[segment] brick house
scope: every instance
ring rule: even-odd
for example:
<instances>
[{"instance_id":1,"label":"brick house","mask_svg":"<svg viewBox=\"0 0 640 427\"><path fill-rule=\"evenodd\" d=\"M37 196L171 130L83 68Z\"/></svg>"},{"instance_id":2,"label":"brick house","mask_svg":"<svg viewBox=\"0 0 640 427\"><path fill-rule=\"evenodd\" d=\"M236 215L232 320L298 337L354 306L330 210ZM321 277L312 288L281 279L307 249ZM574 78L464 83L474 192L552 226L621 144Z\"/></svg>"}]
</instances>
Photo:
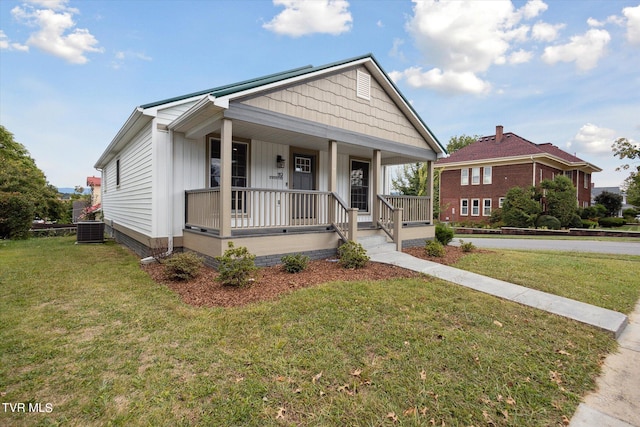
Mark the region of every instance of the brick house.
<instances>
[{"instance_id":1,"label":"brick house","mask_svg":"<svg viewBox=\"0 0 640 427\"><path fill-rule=\"evenodd\" d=\"M459 222L464 221L485 222L489 219L492 210L501 207L508 190L513 187L538 186L544 179L553 179L559 174L563 174L571 179L576 189L576 198L580 207L588 207L591 203L591 177L594 172L601 172L600 168L560 149L550 143L535 144L511 132L503 133L503 126L496 126L496 134L482 137L473 143L453 153L449 157L438 160L434 166L440 173L440 217L441 221Z\"/></svg>"}]
</instances>

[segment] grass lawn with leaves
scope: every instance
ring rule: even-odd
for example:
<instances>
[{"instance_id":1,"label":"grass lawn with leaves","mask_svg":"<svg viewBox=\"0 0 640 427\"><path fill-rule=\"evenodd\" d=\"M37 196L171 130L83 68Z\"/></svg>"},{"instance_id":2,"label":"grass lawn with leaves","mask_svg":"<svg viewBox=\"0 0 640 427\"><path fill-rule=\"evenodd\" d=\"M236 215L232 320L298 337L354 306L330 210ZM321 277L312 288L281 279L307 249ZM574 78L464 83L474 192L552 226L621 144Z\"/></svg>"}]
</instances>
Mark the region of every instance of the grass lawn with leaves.
<instances>
[{"instance_id":1,"label":"grass lawn with leaves","mask_svg":"<svg viewBox=\"0 0 640 427\"><path fill-rule=\"evenodd\" d=\"M199 308L186 305L165 286L155 283L141 270L137 258L117 244L75 245L73 238L46 238L14 242L0 241L0 390L1 402L52 404L51 413L13 413L0 407L0 425L254 425L492 425L533 426L560 425L573 415L582 395L593 388L603 357L617 346L614 340L605 333L585 325L430 278L330 283L289 293L276 300L232 308Z\"/></svg>"}]
</instances>

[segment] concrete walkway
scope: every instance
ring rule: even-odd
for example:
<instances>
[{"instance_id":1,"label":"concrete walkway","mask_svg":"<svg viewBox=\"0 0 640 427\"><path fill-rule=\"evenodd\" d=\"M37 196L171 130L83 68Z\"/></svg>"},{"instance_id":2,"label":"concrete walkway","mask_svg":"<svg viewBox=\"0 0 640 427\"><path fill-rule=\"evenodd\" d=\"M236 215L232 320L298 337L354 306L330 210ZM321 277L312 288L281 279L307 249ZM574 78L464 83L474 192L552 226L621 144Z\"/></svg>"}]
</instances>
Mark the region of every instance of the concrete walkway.
<instances>
[{"instance_id":1,"label":"concrete walkway","mask_svg":"<svg viewBox=\"0 0 640 427\"><path fill-rule=\"evenodd\" d=\"M592 325L609 332L619 341L619 352L610 355L606 358L602 375L598 378L596 391L586 396L571 419L569 427L640 427L640 301L629 319L623 314L566 298L549 294L510 283L421 259L396 251L394 245L378 237L372 237L359 240L367 250L372 261L394 265L419 272L502 298Z\"/></svg>"}]
</instances>

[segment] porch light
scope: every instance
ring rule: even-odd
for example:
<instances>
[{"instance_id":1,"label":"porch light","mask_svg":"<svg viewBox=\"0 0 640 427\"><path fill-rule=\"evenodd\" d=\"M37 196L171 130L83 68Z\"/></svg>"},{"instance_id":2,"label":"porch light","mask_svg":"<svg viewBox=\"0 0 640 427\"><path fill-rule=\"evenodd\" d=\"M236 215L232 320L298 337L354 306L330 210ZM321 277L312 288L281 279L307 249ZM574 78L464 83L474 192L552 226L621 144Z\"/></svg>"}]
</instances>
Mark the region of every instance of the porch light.
<instances>
[{"instance_id":1,"label":"porch light","mask_svg":"<svg viewBox=\"0 0 640 427\"><path fill-rule=\"evenodd\" d=\"M285 160L281 155L277 155L276 164L277 162L277 168L279 169L283 169L285 166Z\"/></svg>"}]
</instances>

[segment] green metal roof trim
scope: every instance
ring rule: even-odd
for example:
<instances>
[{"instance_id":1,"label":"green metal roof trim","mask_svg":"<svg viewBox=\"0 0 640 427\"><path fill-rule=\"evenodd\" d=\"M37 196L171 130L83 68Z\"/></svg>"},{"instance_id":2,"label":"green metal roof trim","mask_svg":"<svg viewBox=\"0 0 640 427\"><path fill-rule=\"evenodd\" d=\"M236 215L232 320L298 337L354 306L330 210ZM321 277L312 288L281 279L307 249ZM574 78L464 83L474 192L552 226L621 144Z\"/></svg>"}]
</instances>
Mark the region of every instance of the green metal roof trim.
<instances>
[{"instance_id":1,"label":"green metal roof trim","mask_svg":"<svg viewBox=\"0 0 640 427\"><path fill-rule=\"evenodd\" d=\"M139 107L144 109L151 108L189 98L208 94L213 96L220 97L274 83L284 80L316 72L368 58L370 58L386 77L388 81L410 109L435 140L444 153L448 153L446 149L404 96L398 88L371 53L359 56L316 67L309 65L278 73L217 87L155 102L142 105Z\"/></svg>"}]
</instances>

